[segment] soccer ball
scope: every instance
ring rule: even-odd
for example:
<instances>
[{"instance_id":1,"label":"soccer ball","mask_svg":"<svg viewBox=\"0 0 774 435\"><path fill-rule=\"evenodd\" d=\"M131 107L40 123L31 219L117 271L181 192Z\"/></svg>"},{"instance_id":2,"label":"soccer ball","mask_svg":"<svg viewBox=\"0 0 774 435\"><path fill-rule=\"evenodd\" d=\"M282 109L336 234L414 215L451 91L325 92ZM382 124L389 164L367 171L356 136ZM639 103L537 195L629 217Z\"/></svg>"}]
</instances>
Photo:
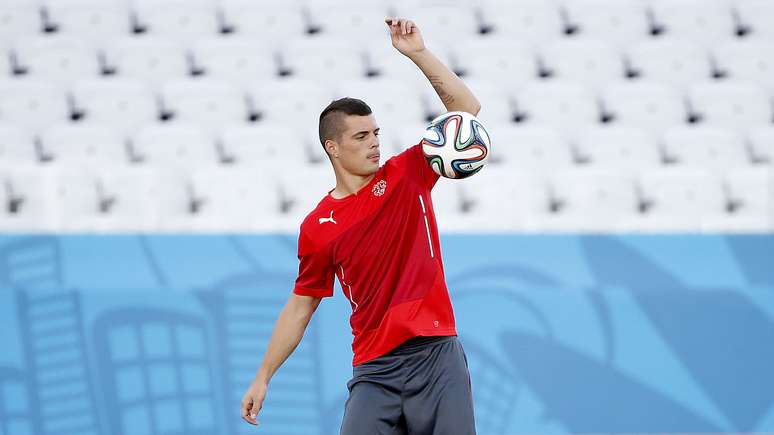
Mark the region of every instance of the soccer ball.
<instances>
[{"instance_id":1,"label":"soccer ball","mask_svg":"<svg viewBox=\"0 0 774 435\"><path fill-rule=\"evenodd\" d=\"M480 121L471 113L455 111L446 113L435 118L426 129L421 143L423 152L433 170L440 175L447 178L458 179L466 178L480 171L486 163L491 145L489 135Z\"/></svg>"}]
</instances>

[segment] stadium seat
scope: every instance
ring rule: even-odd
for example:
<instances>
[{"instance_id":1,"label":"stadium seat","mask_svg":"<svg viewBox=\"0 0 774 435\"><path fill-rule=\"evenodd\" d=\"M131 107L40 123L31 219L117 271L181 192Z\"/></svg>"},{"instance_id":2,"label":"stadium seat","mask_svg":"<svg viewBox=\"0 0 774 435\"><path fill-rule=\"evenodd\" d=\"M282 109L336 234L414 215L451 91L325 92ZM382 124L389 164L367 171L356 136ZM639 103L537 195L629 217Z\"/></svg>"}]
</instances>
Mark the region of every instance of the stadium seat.
<instances>
[{"instance_id":1,"label":"stadium seat","mask_svg":"<svg viewBox=\"0 0 774 435\"><path fill-rule=\"evenodd\" d=\"M751 152L755 161L761 163L771 165L770 167L774 167L774 126L770 126L752 129L749 134L749 143L751 148Z\"/></svg>"},{"instance_id":2,"label":"stadium seat","mask_svg":"<svg viewBox=\"0 0 774 435\"><path fill-rule=\"evenodd\" d=\"M148 126L140 130L132 139L132 145L133 157L137 157L143 165L148 165L155 168L162 168L166 167L184 169L213 166L220 163L221 157L212 139L209 139L206 133L196 125L177 123L173 125L168 124L164 125Z\"/></svg>"},{"instance_id":3,"label":"stadium seat","mask_svg":"<svg viewBox=\"0 0 774 435\"><path fill-rule=\"evenodd\" d=\"M211 226L211 218L204 214L200 220L197 211L202 203L202 197L194 190L193 175L192 171L178 170L160 170L150 171L149 186L146 197L150 208L150 215L148 221L152 232L186 232L206 230Z\"/></svg>"},{"instance_id":4,"label":"stadium seat","mask_svg":"<svg viewBox=\"0 0 774 435\"><path fill-rule=\"evenodd\" d=\"M377 121L381 127L380 135L382 139L380 143L382 159L383 161L408 148L421 142L428 124L427 122L405 123L382 125L377 114ZM392 138L392 142L388 141ZM392 145L392 147L387 146Z\"/></svg>"},{"instance_id":5,"label":"stadium seat","mask_svg":"<svg viewBox=\"0 0 774 435\"><path fill-rule=\"evenodd\" d=\"M35 38L19 39L14 46L14 51L17 69L30 77L66 85L77 79L95 78L99 76L101 72L96 49L75 38L56 37L37 37Z\"/></svg>"},{"instance_id":6,"label":"stadium seat","mask_svg":"<svg viewBox=\"0 0 774 435\"><path fill-rule=\"evenodd\" d=\"M282 124L295 126L300 129L309 129L306 131L316 131L320 113L332 101L333 95L332 91L314 82L297 79L282 79L269 82L263 82L248 88L248 94L256 112L260 117L260 122L265 122L269 125L276 124Z\"/></svg>"},{"instance_id":7,"label":"stadium seat","mask_svg":"<svg viewBox=\"0 0 774 435\"><path fill-rule=\"evenodd\" d=\"M4 168L0 166L0 185L5 186L0 191L0 200L3 204L0 208L0 232L52 232L56 230L56 208L53 196L54 181L49 173L30 168Z\"/></svg>"},{"instance_id":8,"label":"stadium seat","mask_svg":"<svg viewBox=\"0 0 774 435\"><path fill-rule=\"evenodd\" d=\"M514 95L507 87L492 82L492 81L479 78L480 79L464 79L465 83L475 95L481 105L481 109L477 117L488 126L502 125L507 126L513 122L515 116L514 105ZM430 114L436 116L446 112L446 110L436 92L431 86L426 86L423 90L423 99L427 104Z\"/></svg>"},{"instance_id":9,"label":"stadium seat","mask_svg":"<svg viewBox=\"0 0 774 435\"><path fill-rule=\"evenodd\" d=\"M342 82L366 77L366 66L363 53L358 46L347 41L336 38L316 38L312 39L297 39L286 45L280 52L283 67L295 78L306 80L313 80L333 85Z\"/></svg>"},{"instance_id":10,"label":"stadium seat","mask_svg":"<svg viewBox=\"0 0 774 435\"><path fill-rule=\"evenodd\" d=\"M769 41L742 39L744 40L733 40L717 45L713 51L715 58L719 65L720 70L725 72L729 79L749 82L766 87L770 93L774 92L774 39Z\"/></svg>"},{"instance_id":11,"label":"stadium seat","mask_svg":"<svg viewBox=\"0 0 774 435\"><path fill-rule=\"evenodd\" d=\"M770 166L753 168L740 169L727 173L725 180L729 193L730 203L729 212L737 215L760 216L766 216L770 220L774 220L774 174Z\"/></svg>"},{"instance_id":12,"label":"stadium seat","mask_svg":"<svg viewBox=\"0 0 774 435\"><path fill-rule=\"evenodd\" d=\"M494 81L501 87L511 89L527 81L536 79L538 70L534 51L526 44L506 38L485 37L487 38L476 38L456 44L451 47L451 58L455 71L460 71L464 76L465 80L489 80Z\"/></svg>"},{"instance_id":13,"label":"stadium seat","mask_svg":"<svg viewBox=\"0 0 774 435\"><path fill-rule=\"evenodd\" d=\"M131 16L128 6L128 2L119 1L113 2L106 2L102 0L44 0L44 8L46 15L46 25L58 34L85 39L92 43L101 43L106 40L128 36L132 33Z\"/></svg>"},{"instance_id":14,"label":"stadium seat","mask_svg":"<svg viewBox=\"0 0 774 435\"><path fill-rule=\"evenodd\" d=\"M725 170L731 168L743 167L751 165L751 160L742 138L732 130L705 126L682 126L668 129L664 135L664 147L669 160L674 163L683 166L690 166L698 168Z\"/></svg>"},{"instance_id":15,"label":"stadium seat","mask_svg":"<svg viewBox=\"0 0 774 435\"><path fill-rule=\"evenodd\" d=\"M573 141L580 159L586 164L596 169L613 168L623 170L638 171L656 168L662 165L662 153L653 136L640 129L622 126L593 126L583 130L576 135Z\"/></svg>"},{"instance_id":16,"label":"stadium seat","mask_svg":"<svg viewBox=\"0 0 774 435\"><path fill-rule=\"evenodd\" d=\"M241 126L237 125L224 128L222 133L219 137L225 158L234 166L238 168L263 168L277 166L283 167L287 166L303 166L309 163L306 146L296 132L289 127L275 126L259 126L255 125Z\"/></svg>"},{"instance_id":17,"label":"stadium seat","mask_svg":"<svg viewBox=\"0 0 774 435\"><path fill-rule=\"evenodd\" d=\"M193 45L192 52L196 68L205 76L230 82L244 88L253 83L275 79L279 73L279 68L276 62L274 50L261 40L254 38L242 38L231 37L227 38L209 38L198 41Z\"/></svg>"},{"instance_id":18,"label":"stadium seat","mask_svg":"<svg viewBox=\"0 0 774 435\"><path fill-rule=\"evenodd\" d=\"M552 129L547 126L538 127L510 127L497 129L494 138L490 158L497 162L501 161L504 167L514 168L521 170L544 170L548 171L572 166L575 162L572 151L568 143L557 129Z\"/></svg>"},{"instance_id":19,"label":"stadium seat","mask_svg":"<svg viewBox=\"0 0 774 435\"><path fill-rule=\"evenodd\" d=\"M192 178L193 190L197 193L198 202L196 213L198 217L209 222L209 230L230 232L273 231L283 224L284 217L280 213L280 201L279 192L275 177L270 172L258 171L253 168L246 167L241 169L229 169L215 168L195 171ZM300 225L300 221L293 224Z\"/></svg>"},{"instance_id":20,"label":"stadium seat","mask_svg":"<svg viewBox=\"0 0 774 435\"><path fill-rule=\"evenodd\" d=\"M528 83L516 93L517 115L523 123L530 125L545 125L569 131L579 127L598 122L599 112L595 99L586 88L576 83L553 80Z\"/></svg>"},{"instance_id":21,"label":"stadium seat","mask_svg":"<svg viewBox=\"0 0 774 435\"><path fill-rule=\"evenodd\" d=\"M161 93L165 111L172 121L199 125L204 130L212 134L225 124L245 123L248 121L248 111L245 102L245 96L235 87L226 82L214 80L190 79L170 81L163 85Z\"/></svg>"},{"instance_id":22,"label":"stadium seat","mask_svg":"<svg viewBox=\"0 0 774 435\"><path fill-rule=\"evenodd\" d=\"M321 165L308 167L304 170L294 171L283 171L278 174L278 179L280 183L280 208L284 218L281 223L284 230L296 230L304 218L336 184L334 173L330 166Z\"/></svg>"},{"instance_id":23,"label":"stadium seat","mask_svg":"<svg viewBox=\"0 0 774 435\"><path fill-rule=\"evenodd\" d=\"M562 37L564 33L565 26L562 21L559 9L555 3L536 0L527 0L516 2L504 2L496 0L484 1L481 7L482 21L486 30L494 35L510 38L514 40L536 43L541 43Z\"/></svg>"},{"instance_id":24,"label":"stadium seat","mask_svg":"<svg viewBox=\"0 0 774 435\"><path fill-rule=\"evenodd\" d=\"M267 4L250 0L222 0L221 5L226 29L231 33L241 36L246 36L258 38L269 43L283 43L287 40L306 35L309 28L309 24L300 6L292 3L284 5Z\"/></svg>"},{"instance_id":25,"label":"stadium seat","mask_svg":"<svg viewBox=\"0 0 774 435\"><path fill-rule=\"evenodd\" d=\"M133 0L133 9L137 22L138 29L142 29L142 32L155 37L163 37L170 38L179 42L185 43L198 38L218 35L222 29L214 2L207 0Z\"/></svg>"},{"instance_id":26,"label":"stadium seat","mask_svg":"<svg viewBox=\"0 0 774 435\"><path fill-rule=\"evenodd\" d=\"M620 47L624 47L638 40L644 39L649 36L650 29L645 6L642 2L632 1L584 0L563 0L562 4L568 16L568 20L571 26L573 35L578 34L584 37L598 38L607 40Z\"/></svg>"},{"instance_id":27,"label":"stadium seat","mask_svg":"<svg viewBox=\"0 0 774 435\"><path fill-rule=\"evenodd\" d=\"M311 26L317 32L326 37L336 37L343 40L360 41L371 40L379 38L388 38L388 29L384 21L390 11L386 4L374 4L359 2L342 2L338 1L330 3L319 1L310 1L308 4Z\"/></svg>"},{"instance_id":28,"label":"stadium seat","mask_svg":"<svg viewBox=\"0 0 774 435\"><path fill-rule=\"evenodd\" d=\"M65 95L60 88L50 83L32 80L5 80L0 82L0 122L11 124L21 127L30 129L33 133L55 122L62 122L69 119L70 114Z\"/></svg>"},{"instance_id":29,"label":"stadium seat","mask_svg":"<svg viewBox=\"0 0 774 435\"><path fill-rule=\"evenodd\" d=\"M739 14L740 20L752 38L771 41L774 37L774 29L771 24L774 20L774 4L768 0L736 0L735 7Z\"/></svg>"},{"instance_id":30,"label":"stadium seat","mask_svg":"<svg viewBox=\"0 0 774 435\"><path fill-rule=\"evenodd\" d=\"M28 132L12 124L0 123L0 167L32 166L38 164L40 159L32 135Z\"/></svg>"},{"instance_id":31,"label":"stadium seat","mask_svg":"<svg viewBox=\"0 0 774 435\"><path fill-rule=\"evenodd\" d=\"M76 83L73 87L74 104L82 122L92 125L102 125L114 128L123 133L133 132L142 125L155 123L159 117L159 108L155 97L146 87L143 83L135 80L111 78L99 80L88 80Z\"/></svg>"},{"instance_id":32,"label":"stadium seat","mask_svg":"<svg viewBox=\"0 0 774 435\"><path fill-rule=\"evenodd\" d=\"M42 148L47 164L59 167L80 168L95 168L118 167L128 165L129 163L124 137L108 127L77 124L60 124L50 127L41 137Z\"/></svg>"},{"instance_id":33,"label":"stadium seat","mask_svg":"<svg viewBox=\"0 0 774 435\"><path fill-rule=\"evenodd\" d=\"M690 41L670 38L671 39L650 39L639 42L630 47L627 53L630 64L630 72L634 77L653 82L659 82L680 88L700 80L706 80L710 78L711 72L710 60L702 47Z\"/></svg>"},{"instance_id":34,"label":"stadium seat","mask_svg":"<svg viewBox=\"0 0 774 435\"><path fill-rule=\"evenodd\" d=\"M638 81L613 84L606 88L603 93L603 101L605 105L606 115L611 116L611 121L627 126L642 128L652 133L658 133L674 125L678 125L686 122L687 114L682 100L679 95L675 93L665 86L657 83Z\"/></svg>"},{"instance_id":35,"label":"stadium seat","mask_svg":"<svg viewBox=\"0 0 774 435\"><path fill-rule=\"evenodd\" d=\"M0 80L6 79L13 74L13 70L11 62L11 51L6 47L0 44Z\"/></svg>"},{"instance_id":36,"label":"stadium seat","mask_svg":"<svg viewBox=\"0 0 774 435\"><path fill-rule=\"evenodd\" d=\"M464 40L478 36L481 27L474 9L471 5L459 5L409 6L406 1L396 6L394 16L401 17L409 17L416 23L423 35L432 35L432 41L442 44L452 44L461 39Z\"/></svg>"},{"instance_id":37,"label":"stadium seat","mask_svg":"<svg viewBox=\"0 0 774 435\"><path fill-rule=\"evenodd\" d=\"M774 118L770 99L762 88L749 83L724 81L722 82L707 82L694 85L690 90L690 98L694 110L701 116L701 121L713 126L742 129L764 126L773 122Z\"/></svg>"},{"instance_id":38,"label":"stadium seat","mask_svg":"<svg viewBox=\"0 0 774 435\"><path fill-rule=\"evenodd\" d=\"M0 45L4 42L11 42L16 38L20 36L30 36L42 32L43 28L40 13L39 6L36 2L26 1L19 1L17 2L3 2L0 6Z\"/></svg>"},{"instance_id":39,"label":"stadium seat","mask_svg":"<svg viewBox=\"0 0 774 435\"><path fill-rule=\"evenodd\" d=\"M184 50L177 44L171 41L163 39L155 39L149 37L143 38L121 39L110 43L106 48L107 62L110 68L114 68L118 76L143 80L152 86L158 86L167 80L186 77L190 74L190 67Z\"/></svg>"},{"instance_id":40,"label":"stadium seat","mask_svg":"<svg viewBox=\"0 0 774 435\"><path fill-rule=\"evenodd\" d=\"M429 86L427 79L415 64L395 50L391 44L389 38L373 41L365 45L366 63L369 75L378 80L387 79L392 81L397 80L403 83L404 89L419 92ZM452 50L448 46L440 44L433 53L447 65L453 65L451 57Z\"/></svg>"},{"instance_id":41,"label":"stadium seat","mask_svg":"<svg viewBox=\"0 0 774 435\"><path fill-rule=\"evenodd\" d=\"M665 223L667 228L682 231L699 231L701 219L705 216L723 213L726 205L726 199L722 193L721 184L719 180L706 171L670 168L650 171L639 177L640 204L644 213L634 220L634 224L643 229L663 229Z\"/></svg>"},{"instance_id":42,"label":"stadium seat","mask_svg":"<svg viewBox=\"0 0 774 435\"><path fill-rule=\"evenodd\" d=\"M624 78L624 65L620 54L608 43L600 40L574 38L555 41L545 46L540 53L545 64L544 66L553 78L585 84L593 88L625 79Z\"/></svg>"},{"instance_id":43,"label":"stadium seat","mask_svg":"<svg viewBox=\"0 0 774 435\"><path fill-rule=\"evenodd\" d=\"M699 0L684 0L680 1L656 1L651 3L656 27L660 36L684 38L692 40L697 43L708 46L716 41L732 37L736 34L736 27L734 22L730 5L726 2L710 2Z\"/></svg>"},{"instance_id":44,"label":"stadium seat","mask_svg":"<svg viewBox=\"0 0 774 435\"><path fill-rule=\"evenodd\" d=\"M542 223L542 228L558 230L571 229L585 231L604 231L634 217L639 209L632 176L615 170L575 170L553 173L549 181L549 187L554 206L554 212L548 215Z\"/></svg>"}]
</instances>

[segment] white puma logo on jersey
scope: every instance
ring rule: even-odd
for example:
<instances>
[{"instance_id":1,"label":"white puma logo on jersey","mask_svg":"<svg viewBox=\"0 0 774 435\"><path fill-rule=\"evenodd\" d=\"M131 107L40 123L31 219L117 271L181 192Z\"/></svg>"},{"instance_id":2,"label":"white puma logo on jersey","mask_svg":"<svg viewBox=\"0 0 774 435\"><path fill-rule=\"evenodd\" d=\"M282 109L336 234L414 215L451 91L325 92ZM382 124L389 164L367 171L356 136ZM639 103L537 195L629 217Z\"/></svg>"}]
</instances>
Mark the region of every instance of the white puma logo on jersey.
<instances>
[{"instance_id":1,"label":"white puma logo on jersey","mask_svg":"<svg viewBox=\"0 0 774 435\"><path fill-rule=\"evenodd\" d=\"M322 224L326 222L332 222L333 224L337 224L337 223L333 218L333 211L331 211L330 216L329 218L319 218L319 224Z\"/></svg>"}]
</instances>

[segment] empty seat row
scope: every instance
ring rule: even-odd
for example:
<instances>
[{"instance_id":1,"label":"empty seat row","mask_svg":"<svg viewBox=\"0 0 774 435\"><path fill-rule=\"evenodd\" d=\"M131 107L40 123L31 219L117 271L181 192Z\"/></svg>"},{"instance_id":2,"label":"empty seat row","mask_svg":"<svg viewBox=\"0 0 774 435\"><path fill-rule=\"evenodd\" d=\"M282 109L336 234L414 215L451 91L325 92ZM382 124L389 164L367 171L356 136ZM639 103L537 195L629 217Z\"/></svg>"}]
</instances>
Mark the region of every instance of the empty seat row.
<instances>
[{"instance_id":1,"label":"empty seat row","mask_svg":"<svg viewBox=\"0 0 774 435\"><path fill-rule=\"evenodd\" d=\"M579 35L612 37L623 43L648 37L679 36L708 42L729 37L773 36L769 23L774 14L774 9L769 2L740 1L733 5L723 2L648 2L572 1L544 2L536 0L517 2L489 1L475 6L468 4L433 6L418 6L408 1L380 4L312 2L280 6L248 0L216 2L183 0L165 1L161 8L158 1L107 2L96 0L62 1L50 0L39 6L32 2L13 2L0 8L3 26L0 35L8 37L21 33L52 32L89 35L95 39L130 34L166 35L182 40L203 35L228 34L251 34L275 40L297 35L318 33L349 37L368 37L376 33L386 15L410 16L437 39L454 40L460 36L487 35L506 35L523 40L542 40Z\"/></svg>"},{"instance_id":2,"label":"empty seat row","mask_svg":"<svg viewBox=\"0 0 774 435\"><path fill-rule=\"evenodd\" d=\"M243 85L284 76L290 76L330 83L375 76L381 76L404 80L420 87L424 78L411 63L395 52L386 40L375 43L370 40L361 40L366 47L340 38L319 38L311 40L292 40L276 46L254 39L202 39L188 47L163 39L140 39L134 38L102 41L99 48L76 38L20 38L11 45L6 57L0 52L0 74L35 77L67 84L75 80L103 75L138 78L155 85L169 79L203 75L225 79ZM697 81L713 79L740 79L757 83L774 91L774 41L725 41L708 50L686 40L655 40L636 43L621 51L603 39L579 38L537 45L501 38L484 40L471 40L440 47L435 51L458 73L466 78L496 80L509 87L537 78L571 80L595 87L614 81L643 79L683 87Z\"/></svg>"},{"instance_id":3,"label":"empty seat row","mask_svg":"<svg viewBox=\"0 0 774 435\"><path fill-rule=\"evenodd\" d=\"M0 180L6 188L0 191L0 230L20 230L33 228L44 231L180 231L294 230L300 220L335 183L330 168L289 173L267 167L267 171L209 169L185 173L139 169L119 171L61 171L45 174L38 171L0 170ZM443 229L456 229L504 231L518 229L620 229L640 223L643 230L670 220L672 230L698 231L706 221L727 221L728 227L761 231L772 230L772 171L759 168L733 172L720 179L704 171L658 170L635 177L616 171L588 172L560 171L549 175L492 167L465 181L440 180L433 193L433 200Z\"/></svg>"}]
</instances>

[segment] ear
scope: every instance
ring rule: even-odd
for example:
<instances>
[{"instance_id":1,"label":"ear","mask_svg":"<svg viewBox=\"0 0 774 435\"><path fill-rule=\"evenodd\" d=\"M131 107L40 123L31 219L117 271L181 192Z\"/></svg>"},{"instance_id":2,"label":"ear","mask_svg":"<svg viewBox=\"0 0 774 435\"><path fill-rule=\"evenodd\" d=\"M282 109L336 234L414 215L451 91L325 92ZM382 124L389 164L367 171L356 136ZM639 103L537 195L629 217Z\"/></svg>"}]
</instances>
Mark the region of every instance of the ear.
<instances>
[{"instance_id":1,"label":"ear","mask_svg":"<svg viewBox=\"0 0 774 435\"><path fill-rule=\"evenodd\" d=\"M333 140L329 139L325 141L324 147L325 149L328 153L331 158L337 158L339 154L338 143Z\"/></svg>"}]
</instances>

